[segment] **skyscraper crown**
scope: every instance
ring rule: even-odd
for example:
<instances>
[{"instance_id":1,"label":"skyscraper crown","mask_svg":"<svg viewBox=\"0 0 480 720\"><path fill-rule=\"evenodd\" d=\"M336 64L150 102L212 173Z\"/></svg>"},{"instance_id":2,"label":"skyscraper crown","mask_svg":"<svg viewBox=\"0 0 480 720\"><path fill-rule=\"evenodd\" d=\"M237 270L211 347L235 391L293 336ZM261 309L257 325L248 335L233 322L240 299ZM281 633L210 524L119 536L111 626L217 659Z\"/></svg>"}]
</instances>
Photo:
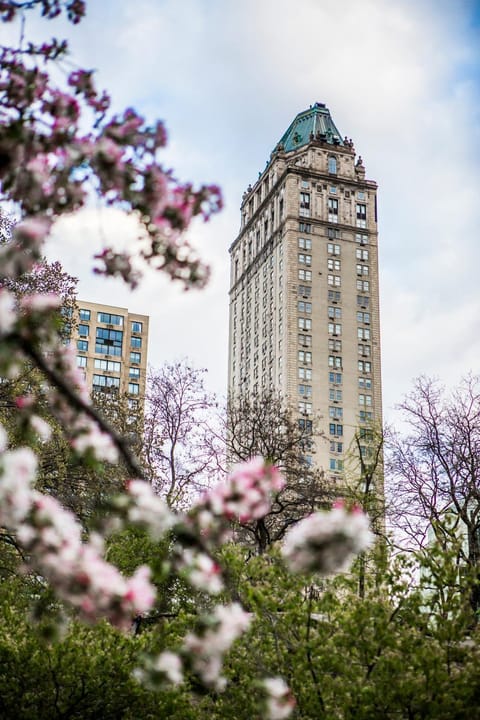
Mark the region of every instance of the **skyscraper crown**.
<instances>
[{"instance_id":1,"label":"skyscraper crown","mask_svg":"<svg viewBox=\"0 0 480 720\"><path fill-rule=\"evenodd\" d=\"M309 143L311 139L318 139L333 145L344 145L342 138L331 117L330 112L326 106L322 103L317 102L308 109L298 114L282 137L279 143L285 152L289 152Z\"/></svg>"}]
</instances>

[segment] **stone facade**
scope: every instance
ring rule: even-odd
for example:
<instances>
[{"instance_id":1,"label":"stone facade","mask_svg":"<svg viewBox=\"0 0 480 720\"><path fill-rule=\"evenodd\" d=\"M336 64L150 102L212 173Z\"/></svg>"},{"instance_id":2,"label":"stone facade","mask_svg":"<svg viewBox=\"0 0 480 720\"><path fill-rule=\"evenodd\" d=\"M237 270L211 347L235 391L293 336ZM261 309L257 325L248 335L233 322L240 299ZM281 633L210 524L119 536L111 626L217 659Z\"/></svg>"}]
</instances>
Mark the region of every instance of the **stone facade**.
<instances>
[{"instance_id":1,"label":"stone facade","mask_svg":"<svg viewBox=\"0 0 480 720\"><path fill-rule=\"evenodd\" d=\"M229 355L229 392L234 393L259 393L263 390L278 390L298 411L301 422L319 418L313 453L305 457L335 480L342 478L355 434L359 428L380 427L382 417L381 372L378 271L377 184L366 178L362 159L356 156L352 141L340 137L327 108L318 102L308 110L299 114L273 152L265 170L242 197L240 233L230 248L231 260Z\"/></svg>"}]
</instances>

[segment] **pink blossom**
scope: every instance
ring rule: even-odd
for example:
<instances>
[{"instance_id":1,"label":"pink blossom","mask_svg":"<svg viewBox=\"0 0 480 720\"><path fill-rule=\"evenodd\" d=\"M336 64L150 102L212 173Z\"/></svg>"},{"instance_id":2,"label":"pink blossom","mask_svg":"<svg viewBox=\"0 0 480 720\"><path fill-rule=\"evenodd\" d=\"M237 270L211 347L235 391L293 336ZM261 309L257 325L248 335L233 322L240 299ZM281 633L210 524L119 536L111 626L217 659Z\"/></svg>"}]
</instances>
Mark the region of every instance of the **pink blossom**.
<instances>
[{"instance_id":1,"label":"pink blossom","mask_svg":"<svg viewBox=\"0 0 480 720\"><path fill-rule=\"evenodd\" d=\"M132 605L132 614L139 615L144 613L152 608L156 595L155 589L150 582L151 571L149 567L145 566L141 566L136 570L134 574L127 582L127 588L123 597L123 601Z\"/></svg>"},{"instance_id":2,"label":"pink blossom","mask_svg":"<svg viewBox=\"0 0 480 720\"><path fill-rule=\"evenodd\" d=\"M171 512L164 500L155 494L150 484L144 481L138 480L133 480L128 483L127 490L131 500L128 506L127 515L129 522L147 529L153 539L158 540L167 532L172 528L177 521L175 514Z\"/></svg>"},{"instance_id":3,"label":"pink blossom","mask_svg":"<svg viewBox=\"0 0 480 720\"><path fill-rule=\"evenodd\" d=\"M199 552L189 548L179 549L178 554L179 559L176 564L177 570L186 577L187 581L194 587L200 590L214 595L220 593L223 589L223 584L220 566L210 557L205 553Z\"/></svg>"},{"instance_id":4,"label":"pink blossom","mask_svg":"<svg viewBox=\"0 0 480 720\"><path fill-rule=\"evenodd\" d=\"M183 648L188 657L194 671L206 685L219 690L224 689L226 681L220 674L222 666L223 657L237 638L248 629L251 619L238 603L233 603L229 605L216 605L210 614L208 626L199 634L188 633L185 638Z\"/></svg>"},{"instance_id":5,"label":"pink blossom","mask_svg":"<svg viewBox=\"0 0 480 720\"><path fill-rule=\"evenodd\" d=\"M118 461L118 450L109 434L103 432L94 421L87 420L79 427L79 433L72 441L72 446L80 456L90 451L97 460L104 461L114 464Z\"/></svg>"},{"instance_id":6,"label":"pink blossom","mask_svg":"<svg viewBox=\"0 0 480 720\"><path fill-rule=\"evenodd\" d=\"M45 312L54 309L58 309L61 305L61 299L59 295L52 293L36 293L38 294L26 295L21 300L21 306L24 310L38 312Z\"/></svg>"},{"instance_id":7,"label":"pink blossom","mask_svg":"<svg viewBox=\"0 0 480 720\"><path fill-rule=\"evenodd\" d=\"M373 541L373 535L370 530L368 518L358 507L353 512L337 506L330 511L321 511L313 514L302 520L290 529L286 536L282 549L282 554L289 568L295 572L319 572L325 574L330 574L348 569L355 555L369 548Z\"/></svg>"},{"instance_id":8,"label":"pink blossom","mask_svg":"<svg viewBox=\"0 0 480 720\"><path fill-rule=\"evenodd\" d=\"M242 523L265 516L269 512L271 505L271 495L284 487L285 480L275 467L266 463L261 457L256 457L247 462L237 465L230 475L228 481L215 487L204 496L200 505L216 516L222 516L228 519L237 518Z\"/></svg>"},{"instance_id":9,"label":"pink blossom","mask_svg":"<svg viewBox=\"0 0 480 720\"><path fill-rule=\"evenodd\" d=\"M5 335L11 332L17 319L15 308L15 299L12 293L4 289L0 289L0 336Z\"/></svg>"},{"instance_id":10,"label":"pink blossom","mask_svg":"<svg viewBox=\"0 0 480 720\"><path fill-rule=\"evenodd\" d=\"M264 687L267 694L267 716L268 720L284 720L290 716L294 708L296 703L289 688L283 680L284 679L278 678L266 678L261 682Z\"/></svg>"},{"instance_id":11,"label":"pink blossom","mask_svg":"<svg viewBox=\"0 0 480 720\"><path fill-rule=\"evenodd\" d=\"M158 672L164 673L169 682L175 685L181 684L183 682L182 661L178 654L169 651L165 651L159 655L154 664L154 669Z\"/></svg>"}]
</instances>

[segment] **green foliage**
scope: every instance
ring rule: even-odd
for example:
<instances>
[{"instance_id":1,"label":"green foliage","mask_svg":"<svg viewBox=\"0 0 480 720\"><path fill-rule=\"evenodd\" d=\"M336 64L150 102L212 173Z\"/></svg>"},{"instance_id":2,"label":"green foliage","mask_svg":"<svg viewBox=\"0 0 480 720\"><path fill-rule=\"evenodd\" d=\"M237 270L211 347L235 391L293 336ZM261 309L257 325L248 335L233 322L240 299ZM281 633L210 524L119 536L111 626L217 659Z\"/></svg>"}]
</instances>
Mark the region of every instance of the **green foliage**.
<instances>
[{"instance_id":1,"label":"green foliage","mask_svg":"<svg viewBox=\"0 0 480 720\"><path fill-rule=\"evenodd\" d=\"M477 644L477 631L471 629L471 613L464 595L453 587L447 592L446 587L455 577L453 556L436 553L435 574L430 573L426 584L422 578L413 588L411 583L412 567L408 561L400 559L379 576L367 578L364 598L358 597L356 572L327 582L288 576L275 555L250 558L246 563L240 548L231 548L226 553L233 581L256 618L250 633L236 645L230 657L228 673L232 682L228 693L218 698L208 697L201 702L207 717L247 720L255 716L255 703L260 697L258 686L252 679L255 675L281 675L291 687L297 700L297 716L305 720L338 718L353 720L428 718L434 720L480 717L476 708L480 693L480 654Z\"/></svg>"},{"instance_id":2,"label":"green foliage","mask_svg":"<svg viewBox=\"0 0 480 720\"><path fill-rule=\"evenodd\" d=\"M132 676L139 655L145 648L148 641L148 634L137 637L123 635L104 623L94 628L72 623L62 642L49 642L45 639L42 625L35 625L27 621L23 604L18 602L15 584L10 585L1 587L0 662L0 717L4 720L46 720L58 719L81 720L138 720L150 720L167 717L179 720L192 720L195 716L190 707L184 690L166 690L161 693L154 693L143 688Z\"/></svg>"}]
</instances>

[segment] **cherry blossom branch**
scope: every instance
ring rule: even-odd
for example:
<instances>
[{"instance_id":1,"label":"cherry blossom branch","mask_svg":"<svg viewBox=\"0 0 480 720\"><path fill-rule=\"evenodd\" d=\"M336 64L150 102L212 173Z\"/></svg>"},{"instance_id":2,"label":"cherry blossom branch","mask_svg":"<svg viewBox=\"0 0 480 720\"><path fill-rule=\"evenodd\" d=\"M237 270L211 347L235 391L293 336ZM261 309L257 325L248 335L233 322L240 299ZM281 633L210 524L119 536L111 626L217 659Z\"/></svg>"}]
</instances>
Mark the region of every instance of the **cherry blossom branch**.
<instances>
[{"instance_id":1,"label":"cherry blossom branch","mask_svg":"<svg viewBox=\"0 0 480 720\"><path fill-rule=\"evenodd\" d=\"M101 415L95 408L80 397L65 380L63 376L48 364L40 352L25 338L18 334L9 337L17 343L24 354L31 359L54 386L58 388L77 412L85 414L97 424L101 431L109 435L117 448L130 474L134 477L141 479L146 479L143 470L134 455L129 449L127 440L116 431Z\"/></svg>"}]
</instances>

